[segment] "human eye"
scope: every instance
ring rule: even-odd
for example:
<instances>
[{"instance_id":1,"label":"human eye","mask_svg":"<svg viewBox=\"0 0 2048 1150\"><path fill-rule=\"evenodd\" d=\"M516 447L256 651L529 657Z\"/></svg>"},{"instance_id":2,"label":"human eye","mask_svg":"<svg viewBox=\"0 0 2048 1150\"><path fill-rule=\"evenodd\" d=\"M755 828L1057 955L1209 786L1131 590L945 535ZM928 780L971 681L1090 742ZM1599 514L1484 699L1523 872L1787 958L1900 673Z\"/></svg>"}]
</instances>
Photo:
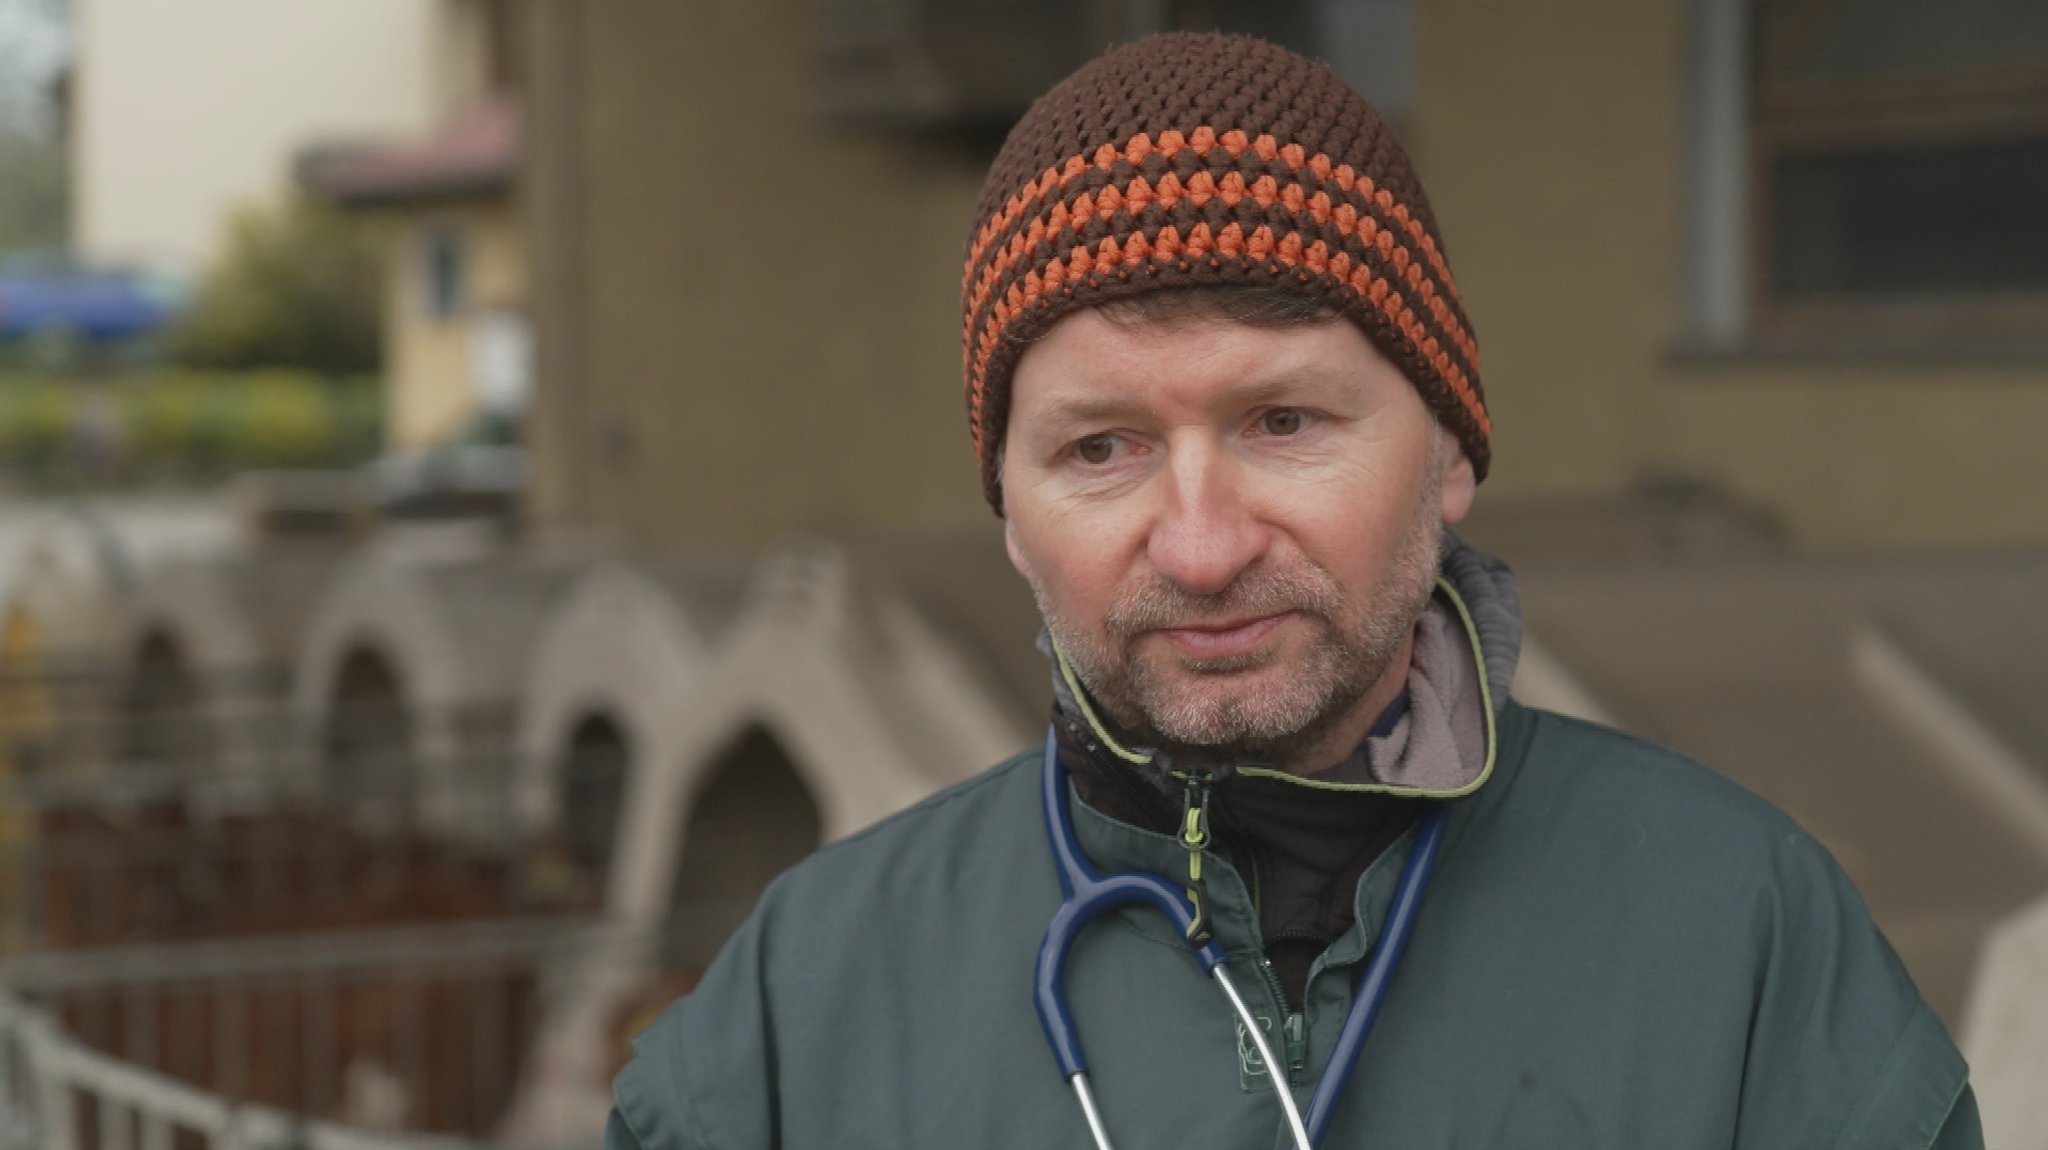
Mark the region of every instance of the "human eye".
<instances>
[{"instance_id":1,"label":"human eye","mask_svg":"<svg viewBox=\"0 0 2048 1150\"><path fill-rule=\"evenodd\" d=\"M1108 433L1099 433L1076 440L1070 448L1073 457L1085 464L1092 466L1101 466L1115 459L1120 442L1118 436Z\"/></svg>"},{"instance_id":2,"label":"human eye","mask_svg":"<svg viewBox=\"0 0 2048 1150\"><path fill-rule=\"evenodd\" d=\"M1284 438L1299 434L1314 422L1314 416L1302 408L1271 408L1260 414L1256 422L1257 429L1262 434L1278 438Z\"/></svg>"}]
</instances>

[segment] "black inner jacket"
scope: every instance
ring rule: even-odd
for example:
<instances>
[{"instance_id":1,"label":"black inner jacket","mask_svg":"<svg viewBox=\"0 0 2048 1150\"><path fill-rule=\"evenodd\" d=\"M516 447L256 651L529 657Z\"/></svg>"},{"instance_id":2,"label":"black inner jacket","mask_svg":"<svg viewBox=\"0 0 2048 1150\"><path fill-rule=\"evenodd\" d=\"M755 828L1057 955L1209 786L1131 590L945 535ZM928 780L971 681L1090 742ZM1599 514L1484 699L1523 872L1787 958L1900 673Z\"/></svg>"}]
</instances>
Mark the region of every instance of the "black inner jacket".
<instances>
[{"instance_id":1,"label":"black inner jacket","mask_svg":"<svg viewBox=\"0 0 2048 1150\"><path fill-rule=\"evenodd\" d=\"M1245 877L1258 907L1261 937L1291 1012L1301 1011L1309 972L1315 959L1353 924L1355 887L1367 869L1419 816L1422 800L1373 792L1330 791L1278 778L1230 773L1217 779L1209 795L1210 824L1214 847ZM1092 738L1083 722L1058 714L1054 723L1059 751L1081 800L1106 815L1161 834L1178 835L1184 810L1176 784L1157 768L1125 762ZM1332 782L1370 782L1364 745L1319 779ZM1382 713L1369 737L1385 737L1407 712L1408 697L1404 692Z\"/></svg>"}]
</instances>

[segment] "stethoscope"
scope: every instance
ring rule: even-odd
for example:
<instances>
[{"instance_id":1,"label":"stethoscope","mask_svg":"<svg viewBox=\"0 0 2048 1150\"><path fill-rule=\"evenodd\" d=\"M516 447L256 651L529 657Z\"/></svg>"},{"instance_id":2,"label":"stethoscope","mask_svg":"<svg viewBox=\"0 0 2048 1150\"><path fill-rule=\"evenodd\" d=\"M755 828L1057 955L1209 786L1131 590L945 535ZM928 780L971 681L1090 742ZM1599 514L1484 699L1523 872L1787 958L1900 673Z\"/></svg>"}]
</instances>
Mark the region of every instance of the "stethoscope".
<instances>
[{"instance_id":1,"label":"stethoscope","mask_svg":"<svg viewBox=\"0 0 2048 1150\"><path fill-rule=\"evenodd\" d=\"M1130 871L1104 876L1095 869L1078 844L1068 800L1068 775L1050 730L1045 744L1042 789L1044 819L1064 899L1047 930L1036 959L1034 995L1039 1018L1062 1076L1072 1085L1098 1150L1112 1150L1088 1077L1086 1060L1063 989L1064 968L1073 944L1091 919L1128 904L1150 904L1182 931L1203 970L1217 982L1269 1071L1298 1150L1314 1150L1326 1131L1338 1101L1369 1035L1409 938L1444 837L1445 805L1433 804L1418 820L1416 836L1395 893L1381 941L1363 971L1329 1062L1317 1084L1304 1119L1267 1037L1226 973L1223 948L1197 931L1196 912L1182 884L1153 873Z\"/></svg>"}]
</instances>

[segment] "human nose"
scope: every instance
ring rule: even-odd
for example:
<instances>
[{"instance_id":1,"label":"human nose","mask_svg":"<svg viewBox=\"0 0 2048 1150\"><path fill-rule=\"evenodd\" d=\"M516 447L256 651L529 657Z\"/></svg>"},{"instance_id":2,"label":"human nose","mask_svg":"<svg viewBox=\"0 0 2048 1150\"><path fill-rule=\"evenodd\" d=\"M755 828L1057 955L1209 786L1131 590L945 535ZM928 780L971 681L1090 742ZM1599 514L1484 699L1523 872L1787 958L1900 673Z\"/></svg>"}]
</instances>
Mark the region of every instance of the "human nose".
<instances>
[{"instance_id":1,"label":"human nose","mask_svg":"<svg viewBox=\"0 0 2048 1150\"><path fill-rule=\"evenodd\" d=\"M1221 452L1200 445L1170 447L1165 472L1165 499L1147 542L1147 556L1155 571L1190 595L1207 595L1222 592L1259 557L1265 546L1265 533L1252 512L1235 469Z\"/></svg>"}]
</instances>

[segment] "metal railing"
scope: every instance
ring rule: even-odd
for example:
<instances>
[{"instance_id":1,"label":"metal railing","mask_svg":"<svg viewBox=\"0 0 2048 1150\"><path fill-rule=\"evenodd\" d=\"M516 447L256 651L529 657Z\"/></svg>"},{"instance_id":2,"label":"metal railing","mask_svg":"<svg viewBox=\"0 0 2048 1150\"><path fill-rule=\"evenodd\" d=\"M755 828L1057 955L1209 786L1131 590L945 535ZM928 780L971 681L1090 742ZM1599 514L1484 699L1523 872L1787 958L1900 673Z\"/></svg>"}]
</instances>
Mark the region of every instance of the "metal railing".
<instances>
[{"instance_id":1,"label":"metal railing","mask_svg":"<svg viewBox=\"0 0 2048 1150\"><path fill-rule=\"evenodd\" d=\"M237 1103L88 1048L64 1032L47 1015L0 991L0 1150L462 1150L472 1144L444 1137L409 1134L378 1134L302 1118L280 1110Z\"/></svg>"},{"instance_id":2,"label":"metal railing","mask_svg":"<svg viewBox=\"0 0 2048 1150\"><path fill-rule=\"evenodd\" d=\"M332 711L316 718L296 711L289 705L288 671L272 667L210 670L202 674L120 674L103 667L70 658L33 669L0 667L0 775L20 780L91 780L103 775L182 771L206 775L230 775L243 772L316 774L339 763L399 753L414 734L431 728L453 759L499 758L510 752L512 713L505 703L483 703L432 709L404 709L397 699L337 701Z\"/></svg>"},{"instance_id":3,"label":"metal railing","mask_svg":"<svg viewBox=\"0 0 2048 1150\"><path fill-rule=\"evenodd\" d=\"M416 787L399 774L388 787L321 787L290 776L250 778L141 797L111 778L87 794L65 795L38 788L0 788L0 887L8 907L0 916L0 954L220 933L306 930L309 916L332 912L360 924L379 916L416 920L419 891L456 901L438 913L458 916L530 914L593 904L601 893L602 874L574 863L554 837L535 834L514 816L502 780L462 814L471 832L456 839L421 821Z\"/></svg>"},{"instance_id":4,"label":"metal railing","mask_svg":"<svg viewBox=\"0 0 2048 1150\"><path fill-rule=\"evenodd\" d=\"M148 716L154 736L138 754L117 712L80 707L39 727L0 768L0 954L53 947L96 946L218 929L246 934L319 900L368 886L388 890L406 874L455 879L489 895L497 914L536 914L591 905L601 893L604 861L611 828L536 828L521 806L521 790L535 778L510 747L509 716L498 708L387 716L403 725L434 724L460 735L431 761L380 732L352 740L345 758L326 753L336 730L315 730L253 682L246 697L221 689L204 715L161 710ZM553 773L567 792L602 773L571 767ZM622 767L614 764L606 808L612 811Z\"/></svg>"},{"instance_id":5,"label":"metal railing","mask_svg":"<svg viewBox=\"0 0 2048 1150\"><path fill-rule=\"evenodd\" d=\"M591 918L601 898L610 828L537 829L521 799L533 776L511 752L509 716L499 707L426 715L380 709L378 721L450 734L430 764L387 729L311 728L266 675L206 684L204 706L166 698L130 707L109 675L73 667L39 678L7 673L0 686L38 706L11 710L0 730L0 1150L210 1150L450 1148L496 1137L511 1108L552 992L569 968L660 950L660 939L633 941ZM596 824L614 805L623 763L555 772L570 824L586 778L610 787L580 822Z\"/></svg>"},{"instance_id":6,"label":"metal railing","mask_svg":"<svg viewBox=\"0 0 2048 1150\"><path fill-rule=\"evenodd\" d=\"M0 964L15 1012L63 1039L103 1079L129 1088L126 1106L150 1102L152 1121L181 1121L193 1096L375 1130L409 1130L471 1139L493 1137L518 1088L551 980L609 956L630 960L640 934L591 919L519 919L376 929L269 939L227 939L31 956ZM54 1121L79 1121L59 1112Z\"/></svg>"}]
</instances>

